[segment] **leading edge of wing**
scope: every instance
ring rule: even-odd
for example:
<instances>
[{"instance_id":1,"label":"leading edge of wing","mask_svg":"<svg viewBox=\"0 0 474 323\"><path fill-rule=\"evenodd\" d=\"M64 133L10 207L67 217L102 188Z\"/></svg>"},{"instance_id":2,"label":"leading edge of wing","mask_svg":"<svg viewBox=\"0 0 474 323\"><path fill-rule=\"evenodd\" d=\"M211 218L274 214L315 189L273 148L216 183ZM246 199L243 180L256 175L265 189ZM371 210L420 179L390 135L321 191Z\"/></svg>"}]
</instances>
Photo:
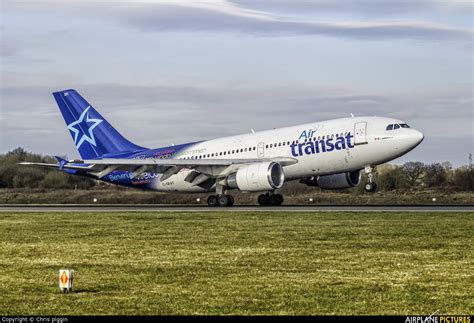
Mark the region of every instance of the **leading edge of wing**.
<instances>
[{"instance_id":1,"label":"leading edge of wing","mask_svg":"<svg viewBox=\"0 0 474 323\"><path fill-rule=\"evenodd\" d=\"M29 162L20 162L19 165L34 166L42 167L47 168L59 168L75 170L80 170L87 171L91 170L91 165L87 166L75 165L66 164L62 166L58 163L58 164L45 163Z\"/></svg>"},{"instance_id":2,"label":"leading edge of wing","mask_svg":"<svg viewBox=\"0 0 474 323\"><path fill-rule=\"evenodd\" d=\"M171 166L182 166L186 167L201 166L226 166L242 164L248 164L266 162L276 162L284 166L296 164L299 160L289 157L274 157L272 158L248 159L192 159L188 160L178 159L125 159L109 158L89 160L74 161L70 161L70 163L77 163L95 165L134 165L138 166L142 165Z\"/></svg>"}]
</instances>

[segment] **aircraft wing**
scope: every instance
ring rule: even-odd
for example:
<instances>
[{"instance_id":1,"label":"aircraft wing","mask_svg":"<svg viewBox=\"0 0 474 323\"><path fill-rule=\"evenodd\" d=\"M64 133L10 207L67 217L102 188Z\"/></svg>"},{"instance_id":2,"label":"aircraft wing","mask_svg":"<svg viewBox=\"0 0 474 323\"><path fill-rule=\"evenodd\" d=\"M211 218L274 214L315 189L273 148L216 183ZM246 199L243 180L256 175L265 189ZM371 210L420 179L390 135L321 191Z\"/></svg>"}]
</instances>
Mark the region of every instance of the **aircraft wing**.
<instances>
[{"instance_id":1,"label":"aircraft wing","mask_svg":"<svg viewBox=\"0 0 474 323\"><path fill-rule=\"evenodd\" d=\"M297 159L289 157L275 157L271 158L249 159L191 159L187 160L181 159L156 159L152 158L146 159L132 159L110 158L87 160L81 160L61 161L57 164L50 164L25 162L19 164L80 171L85 172L98 178L101 178L116 170L129 171L133 172L131 178L136 177L145 172L150 171L162 174L161 179L163 181L173 175L178 173L181 169L191 169L208 177L215 177L226 176L234 172L239 168L245 165L263 162L275 162L285 166L293 165L297 163Z\"/></svg>"},{"instance_id":2,"label":"aircraft wing","mask_svg":"<svg viewBox=\"0 0 474 323\"><path fill-rule=\"evenodd\" d=\"M121 159L107 158L96 160L87 160L73 161L85 164L104 165L131 165L168 166L184 166L188 167L199 166L225 166L241 164L248 164L271 161L279 163L283 166L291 165L297 163L297 159L289 157L276 157L274 158L246 159L194 159L189 160L177 159Z\"/></svg>"}]
</instances>

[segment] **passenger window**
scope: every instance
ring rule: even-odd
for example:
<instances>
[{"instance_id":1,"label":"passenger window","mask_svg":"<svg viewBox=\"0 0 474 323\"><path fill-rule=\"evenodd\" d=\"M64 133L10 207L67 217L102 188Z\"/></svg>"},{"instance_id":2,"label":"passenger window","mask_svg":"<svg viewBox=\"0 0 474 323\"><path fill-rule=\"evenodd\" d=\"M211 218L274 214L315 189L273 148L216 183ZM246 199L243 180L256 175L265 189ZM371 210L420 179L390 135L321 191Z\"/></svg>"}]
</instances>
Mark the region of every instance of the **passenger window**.
<instances>
[{"instance_id":1,"label":"passenger window","mask_svg":"<svg viewBox=\"0 0 474 323\"><path fill-rule=\"evenodd\" d=\"M290 145L290 141L289 142L288 140L287 145Z\"/></svg>"},{"instance_id":2,"label":"passenger window","mask_svg":"<svg viewBox=\"0 0 474 323\"><path fill-rule=\"evenodd\" d=\"M394 129L399 129L400 127L398 124L394 124Z\"/></svg>"},{"instance_id":3,"label":"passenger window","mask_svg":"<svg viewBox=\"0 0 474 323\"><path fill-rule=\"evenodd\" d=\"M386 128L387 132L389 130L393 130L393 124L391 124L387 126Z\"/></svg>"},{"instance_id":4,"label":"passenger window","mask_svg":"<svg viewBox=\"0 0 474 323\"><path fill-rule=\"evenodd\" d=\"M281 142L277 145L280 147L281 146Z\"/></svg>"}]
</instances>

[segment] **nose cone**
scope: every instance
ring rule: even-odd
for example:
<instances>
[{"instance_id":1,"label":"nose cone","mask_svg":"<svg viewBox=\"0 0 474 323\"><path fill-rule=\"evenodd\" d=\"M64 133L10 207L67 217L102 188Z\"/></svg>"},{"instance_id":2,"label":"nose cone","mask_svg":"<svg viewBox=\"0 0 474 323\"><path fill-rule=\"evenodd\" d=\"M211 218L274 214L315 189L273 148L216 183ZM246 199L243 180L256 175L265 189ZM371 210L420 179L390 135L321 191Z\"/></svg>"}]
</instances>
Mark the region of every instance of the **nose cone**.
<instances>
[{"instance_id":1,"label":"nose cone","mask_svg":"<svg viewBox=\"0 0 474 323\"><path fill-rule=\"evenodd\" d=\"M414 134L412 135L413 137L413 139L415 143L415 145L417 145L421 143L423 141L424 137L423 133L417 130L413 130Z\"/></svg>"},{"instance_id":2,"label":"nose cone","mask_svg":"<svg viewBox=\"0 0 474 323\"><path fill-rule=\"evenodd\" d=\"M409 140L411 148L412 149L417 146L423 141L424 137L423 133L417 130L413 129L411 129L409 137Z\"/></svg>"}]
</instances>

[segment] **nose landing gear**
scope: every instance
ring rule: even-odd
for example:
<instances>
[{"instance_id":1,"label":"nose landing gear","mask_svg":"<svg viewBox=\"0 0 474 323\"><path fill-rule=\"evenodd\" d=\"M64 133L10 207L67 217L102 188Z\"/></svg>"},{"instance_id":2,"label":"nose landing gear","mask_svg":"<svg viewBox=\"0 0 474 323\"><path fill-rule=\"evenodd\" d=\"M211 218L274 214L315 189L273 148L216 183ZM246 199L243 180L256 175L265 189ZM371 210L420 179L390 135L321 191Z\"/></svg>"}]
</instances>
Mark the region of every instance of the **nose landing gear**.
<instances>
[{"instance_id":1,"label":"nose landing gear","mask_svg":"<svg viewBox=\"0 0 474 323\"><path fill-rule=\"evenodd\" d=\"M368 192L373 192L377 189L377 185L376 184L373 180L375 169L370 166L366 166L368 167L365 167L365 172L367 175L368 181L364 186L365 191Z\"/></svg>"}]
</instances>

